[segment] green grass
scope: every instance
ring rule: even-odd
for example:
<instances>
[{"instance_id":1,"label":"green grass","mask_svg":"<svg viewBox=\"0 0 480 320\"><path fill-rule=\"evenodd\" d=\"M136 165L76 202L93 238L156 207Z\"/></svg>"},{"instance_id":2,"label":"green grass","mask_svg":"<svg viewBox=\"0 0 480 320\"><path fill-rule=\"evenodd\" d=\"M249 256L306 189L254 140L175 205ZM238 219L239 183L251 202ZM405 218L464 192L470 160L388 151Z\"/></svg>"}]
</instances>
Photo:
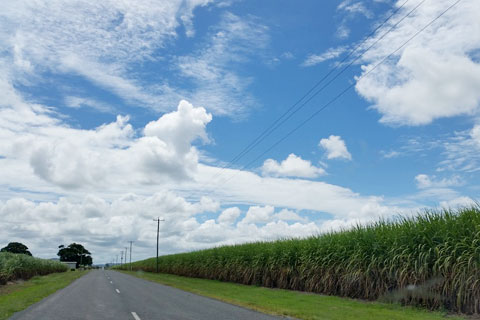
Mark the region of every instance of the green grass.
<instances>
[{"instance_id":1,"label":"green grass","mask_svg":"<svg viewBox=\"0 0 480 320\"><path fill-rule=\"evenodd\" d=\"M304 239L290 239L272 242L261 242L227 246L187 253L162 256L159 263L159 271L165 273L245 284L318 293L374 301L379 299L427 308L467 313L480 314L480 225L480 206L455 210L428 211L413 217L400 217L387 222L383 220L366 226L357 226L349 230L329 233ZM155 258L133 263L134 270L155 271Z\"/></svg>"},{"instance_id":2,"label":"green grass","mask_svg":"<svg viewBox=\"0 0 480 320\"><path fill-rule=\"evenodd\" d=\"M411 307L402 307L398 305L373 302L367 302L345 298L300 292L296 291L242 285L211 280L184 277L167 274L160 274L137 271L132 272L122 271L134 276L178 288L187 291L271 314L287 316L303 319L334 320L358 320L362 319L375 320L425 320L446 319L445 313L431 312L421 309L415 309ZM446 317L451 320L464 318L456 316Z\"/></svg>"},{"instance_id":3,"label":"green grass","mask_svg":"<svg viewBox=\"0 0 480 320\"><path fill-rule=\"evenodd\" d=\"M38 275L44 275L57 272L64 272L68 270L67 266L58 261L54 261L45 259L35 258L31 256L22 254L15 254L7 252L0 252L0 285L3 285L10 281L18 279L23 279L25 280Z\"/></svg>"},{"instance_id":4,"label":"green grass","mask_svg":"<svg viewBox=\"0 0 480 320\"><path fill-rule=\"evenodd\" d=\"M71 272L55 273L43 276L36 276L27 281L0 286L0 320L6 319L16 312L20 311L37 302L60 289L65 287L78 278L86 274L89 271L77 271Z\"/></svg>"}]
</instances>

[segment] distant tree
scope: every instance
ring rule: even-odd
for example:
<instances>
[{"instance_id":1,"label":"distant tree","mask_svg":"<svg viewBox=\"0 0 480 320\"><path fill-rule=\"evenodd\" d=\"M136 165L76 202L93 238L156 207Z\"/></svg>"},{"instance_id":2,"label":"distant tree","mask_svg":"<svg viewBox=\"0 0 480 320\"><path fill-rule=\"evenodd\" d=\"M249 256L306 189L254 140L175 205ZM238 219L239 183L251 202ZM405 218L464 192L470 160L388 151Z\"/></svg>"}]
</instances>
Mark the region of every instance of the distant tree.
<instances>
[{"instance_id":1,"label":"distant tree","mask_svg":"<svg viewBox=\"0 0 480 320\"><path fill-rule=\"evenodd\" d=\"M59 245L59 250L57 254L60 258L60 261L67 261L76 262L76 266L83 265L92 265L93 261L92 260L91 253L87 250L80 244L73 243L66 247L63 245Z\"/></svg>"},{"instance_id":2,"label":"distant tree","mask_svg":"<svg viewBox=\"0 0 480 320\"><path fill-rule=\"evenodd\" d=\"M10 242L7 246L1 249L0 252L9 252L17 254L25 254L31 256L32 256L31 252L28 251L28 247L21 243L17 242Z\"/></svg>"}]
</instances>

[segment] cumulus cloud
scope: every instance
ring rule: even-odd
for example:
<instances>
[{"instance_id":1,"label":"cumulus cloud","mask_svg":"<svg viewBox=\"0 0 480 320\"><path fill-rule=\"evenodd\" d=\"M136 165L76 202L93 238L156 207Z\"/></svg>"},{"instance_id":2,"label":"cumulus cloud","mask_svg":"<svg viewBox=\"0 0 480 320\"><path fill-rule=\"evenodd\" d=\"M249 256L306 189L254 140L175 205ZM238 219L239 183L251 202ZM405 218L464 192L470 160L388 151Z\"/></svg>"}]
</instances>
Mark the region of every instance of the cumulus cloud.
<instances>
[{"instance_id":1,"label":"cumulus cloud","mask_svg":"<svg viewBox=\"0 0 480 320\"><path fill-rule=\"evenodd\" d=\"M381 114L381 122L394 125L426 125L437 119L462 115L478 114L480 99L480 65L474 55L480 48L480 22L476 14L480 9L480 2L473 0L467 0L460 3L406 46L394 54L394 56L370 74L357 82L356 89L359 94L374 104L371 106ZM415 33L451 5L451 1L441 0L442 1L426 2L415 11L364 56L363 73L368 72L376 63L395 50ZM376 36L364 45L369 46L397 21L393 20L379 30ZM400 17L412 10L416 3L409 3L399 12ZM404 1L398 1L396 5L398 6Z\"/></svg>"},{"instance_id":2,"label":"cumulus cloud","mask_svg":"<svg viewBox=\"0 0 480 320\"><path fill-rule=\"evenodd\" d=\"M345 143L340 136L331 135L329 138L325 138L320 140L319 145L321 147L327 152L327 159L335 159L337 158L351 160L352 158L351 154L348 151Z\"/></svg>"},{"instance_id":3,"label":"cumulus cloud","mask_svg":"<svg viewBox=\"0 0 480 320\"><path fill-rule=\"evenodd\" d=\"M166 219L162 224L162 236L168 240L173 242L185 236L191 227L190 219L196 220L194 216L206 210L204 206L197 203L190 202L170 192L158 192L148 197L128 194L109 202L94 195L88 195L81 201L73 201L66 198L62 198L55 202L43 202L37 203L21 198L14 198L0 204L0 214L5 225L11 227L8 233L2 233L0 241L5 242L13 238L19 238L24 242L30 242L36 254L46 257L53 257L59 244L69 243L74 241L84 243L93 250L96 260L105 261L110 257L105 257L106 253L119 248L114 246L121 242L126 243L128 239L136 239L136 246L149 246L153 244L154 236L151 220L160 213ZM32 239L44 239L43 243L51 245L41 245ZM175 250L184 250L183 244L177 243ZM144 250L142 254L138 248L135 253L145 255L148 251Z\"/></svg>"},{"instance_id":4,"label":"cumulus cloud","mask_svg":"<svg viewBox=\"0 0 480 320\"><path fill-rule=\"evenodd\" d=\"M55 202L35 202L21 198L14 198L0 203L0 215L6 231L0 234L0 244L16 240L26 244L36 256L50 258L55 256L59 245L74 242L83 243L92 253L96 263L108 262L128 240L135 239L133 260L150 257L156 241L154 224L151 219L160 215L165 219L160 225L160 245L162 254L198 249L225 244L232 244L258 240L270 240L299 235L311 235L318 232L318 228L315 224L304 219L291 224L277 218L273 219L273 207L251 207L248 211L249 221L244 219L241 223L233 224L242 211L237 207L228 208L219 214L217 223L213 219L201 221L198 215L211 209L206 203L212 201L205 199L199 202L191 202L169 191L161 191L148 196L129 194L107 201L95 195L87 195L80 201L73 201L67 198L62 198Z\"/></svg>"},{"instance_id":5,"label":"cumulus cloud","mask_svg":"<svg viewBox=\"0 0 480 320\"><path fill-rule=\"evenodd\" d=\"M224 210L222 212L217 219L219 223L233 224L240 215L241 214L241 210L237 207L232 207Z\"/></svg>"},{"instance_id":6,"label":"cumulus cloud","mask_svg":"<svg viewBox=\"0 0 480 320\"><path fill-rule=\"evenodd\" d=\"M302 159L302 158L292 153L284 160L280 163L272 159L267 159L264 163L262 167L262 171L263 175L270 176L298 177L309 178L314 178L319 176L325 174L325 169L313 166L310 161Z\"/></svg>"},{"instance_id":7,"label":"cumulus cloud","mask_svg":"<svg viewBox=\"0 0 480 320\"><path fill-rule=\"evenodd\" d=\"M207 142L209 141L205 130L207 125L212 119L212 115L206 112L205 108L199 107L195 108L192 104L184 100L179 103L177 111L165 114L156 121L149 122L145 127L144 131L145 137L156 137L161 139L174 147L178 153L188 153L191 147L191 144L195 139L200 138Z\"/></svg>"},{"instance_id":8,"label":"cumulus cloud","mask_svg":"<svg viewBox=\"0 0 480 320\"><path fill-rule=\"evenodd\" d=\"M293 211L286 209L282 209L282 210L274 215L275 218L284 221L296 221L307 222L308 220L309 219L303 218L297 213Z\"/></svg>"},{"instance_id":9,"label":"cumulus cloud","mask_svg":"<svg viewBox=\"0 0 480 320\"><path fill-rule=\"evenodd\" d=\"M263 223L270 222L272 219L274 211L274 207L272 206L266 206L262 207L258 206L253 206L251 207L250 207L246 214L245 218L240 222L245 223Z\"/></svg>"},{"instance_id":10,"label":"cumulus cloud","mask_svg":"<svg viewBox=\"0 0 480 320\"><path fill-rule=\"evenodd\" d=\"M133 127L128 123L128 117L118 116L116 121L91 130L82 130L70 128L60 124L37 127L25 126L23 133L16 132L5 123L0 123L2 130L0 137L5 143L0 148L0 152L5 158L4 164L14 166L29 165L34 174L45 181L63 188L80 188L89 186L126 185L133 183L161 183L162 179L177 181L191 177L198 164L198 152L191 144L198 139L208 140L205 130L212 117L204 108L196 107L185 101L180 101L177 111L168 113L146 125L142 136L136 137ZM15 121L21 124L22 118ZM2 108L1 113L9 110Z\"/></svg>"}]
</instances>

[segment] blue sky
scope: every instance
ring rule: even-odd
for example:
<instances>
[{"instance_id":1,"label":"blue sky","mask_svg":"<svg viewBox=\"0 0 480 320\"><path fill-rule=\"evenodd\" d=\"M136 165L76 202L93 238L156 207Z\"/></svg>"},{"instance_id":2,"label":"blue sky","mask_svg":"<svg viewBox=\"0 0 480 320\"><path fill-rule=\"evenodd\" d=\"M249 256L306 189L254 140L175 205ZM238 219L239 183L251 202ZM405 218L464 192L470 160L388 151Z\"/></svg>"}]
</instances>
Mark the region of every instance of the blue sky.
<instances>
[{"instance_id":1,"label":"blue sky","mask_svg":"<svg viewBox=\"0 0 480 320\"><path fill-rule=\"evenodd\" d=\"M93 252L96 262L110 262L129 239L137 241L137 258L151 257L155 236L151 217L162 216L162 253L180 252L226 244L291 237L301 237L401 214L408 215L430 207L453 207L472 204L479 196L480 131L479 110L480 90L480 5L474 0L434 0L240 1L185 0L177 1L94 2L85 0L62 3L58 1L17 2L6 5L0 16L0 146L0 213L5 231L0 236L0 244L18 240L27 244L37 256L53 257L57 246L75 241L83 243ZM285 123L233 165L229 162L331 70L335 73L352 64ZM261 154L350 85L352 89L267 153ZM412 40L408 40L453 4L455 5Z\"/></svg>"}]
</instances>

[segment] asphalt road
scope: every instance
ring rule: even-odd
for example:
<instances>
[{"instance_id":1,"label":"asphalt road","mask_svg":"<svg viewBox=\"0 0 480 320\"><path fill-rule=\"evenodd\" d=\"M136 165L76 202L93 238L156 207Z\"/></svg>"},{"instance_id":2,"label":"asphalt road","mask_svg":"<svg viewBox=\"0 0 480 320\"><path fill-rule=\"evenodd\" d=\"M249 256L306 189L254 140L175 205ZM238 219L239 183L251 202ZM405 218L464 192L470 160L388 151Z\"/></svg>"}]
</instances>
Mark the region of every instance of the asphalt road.
<instances>
[{"instance_id":1,"label":"asphalt road","mask_svg":"<svg viewBox=\"0 0 480 320\"><path fill-rule=\"evenodd\" d=\"M118 272L111 271L95 270L77 280L70 285L24 310L13 315L10 319L28 320L33 319L38 320L75 319L96 320L104 319L153 320L160 320L164 319L173 320L206 320L223 319L270 320L278 318L235 306L212 299L204 297L166 286L151 282Z\"/></svg>"}]
</instances>

